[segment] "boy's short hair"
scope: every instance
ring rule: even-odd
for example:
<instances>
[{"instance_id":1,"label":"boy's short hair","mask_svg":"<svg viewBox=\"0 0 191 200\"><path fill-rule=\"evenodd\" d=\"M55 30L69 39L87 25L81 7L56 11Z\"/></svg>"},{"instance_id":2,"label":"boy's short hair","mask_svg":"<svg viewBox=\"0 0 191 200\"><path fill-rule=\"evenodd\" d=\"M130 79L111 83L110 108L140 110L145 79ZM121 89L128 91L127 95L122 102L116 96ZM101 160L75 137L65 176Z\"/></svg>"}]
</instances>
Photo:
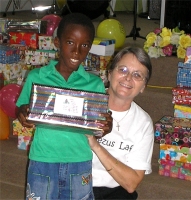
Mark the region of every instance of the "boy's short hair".
<instances>
[{"instance_id":1,"label":"boy's short hair","mask_svg":"<svg viewBox=\"0 0 191 200\"><path fill-rule=\"evenodd\" d=\"M72 14L68 14L64 16L63 17L58 26L57 32L57 36L60 40L61 38L61 37L65 30L67 26L72 24L81 25L88 28L91 35L92 40L92 42L95 36L95 28L90 18L85 15L81 13L70 13Z\"/></svg>"}]
</instances>

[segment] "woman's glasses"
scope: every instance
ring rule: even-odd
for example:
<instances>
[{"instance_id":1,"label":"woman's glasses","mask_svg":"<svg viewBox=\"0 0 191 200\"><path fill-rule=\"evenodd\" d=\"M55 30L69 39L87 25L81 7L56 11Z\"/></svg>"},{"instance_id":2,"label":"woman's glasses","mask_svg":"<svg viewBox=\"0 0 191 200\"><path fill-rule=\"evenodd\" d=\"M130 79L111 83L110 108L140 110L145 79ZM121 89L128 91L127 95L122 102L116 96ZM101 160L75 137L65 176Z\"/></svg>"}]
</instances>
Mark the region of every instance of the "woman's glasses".
<instances>
[{"instance_id":1,"label":"woman's glasses","mask_svg":"<svg viewBox=\"0 0 191 200\"><path fill-rule=\"evenodd\" d=\"M133 80L138 81L143 81L147 79L144 74L140 71L136 71L130 72L128 68L129 67L127 67L124 65L120 65L116 67L117 72L118 70L119 75L124 76L128 76L130 74Z\"/></svg>"}]
</instances>

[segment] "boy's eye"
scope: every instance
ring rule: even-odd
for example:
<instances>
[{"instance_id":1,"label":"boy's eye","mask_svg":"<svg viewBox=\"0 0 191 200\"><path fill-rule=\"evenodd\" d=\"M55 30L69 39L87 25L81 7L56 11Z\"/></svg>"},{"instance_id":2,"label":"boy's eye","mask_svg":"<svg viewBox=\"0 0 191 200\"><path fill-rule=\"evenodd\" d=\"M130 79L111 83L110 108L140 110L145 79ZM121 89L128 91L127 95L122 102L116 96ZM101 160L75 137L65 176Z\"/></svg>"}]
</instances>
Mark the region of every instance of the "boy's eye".
<instances>
[{"instance_id":1,"label":"boy's eye","mask_svg":"<svg viewBox=\"0 0 191 200\"><path fill-rule=\"evenodd\" d=\"M73 44L73 42L71 41L67 41L68 44Z\"/></svg>"},{"instance_id":2,"label":"boy's eye","mask_svg":"<svg viewBox=\"0 0 191 200\"><path fill-rule=\"evenodd\" d=\"M88 44L84 44L81 46L85 47L89 47L89 45Z\"/></svg>"}]
</instances>

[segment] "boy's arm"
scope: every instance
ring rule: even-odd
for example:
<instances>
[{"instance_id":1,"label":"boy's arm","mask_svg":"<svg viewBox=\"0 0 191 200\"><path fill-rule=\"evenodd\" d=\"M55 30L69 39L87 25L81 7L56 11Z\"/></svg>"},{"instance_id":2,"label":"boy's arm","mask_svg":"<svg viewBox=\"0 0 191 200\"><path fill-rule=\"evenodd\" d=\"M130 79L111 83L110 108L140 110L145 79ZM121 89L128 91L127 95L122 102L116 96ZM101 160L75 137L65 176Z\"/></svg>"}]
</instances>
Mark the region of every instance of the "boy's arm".
<instances>
[{"instance_id":1,"label":"boy's arm","mask_svg":"<svg viewBox=\"0 0 191 200\"><path fill-rule=\"evenodd\" d=\"M19 108L18 106L17 117L19 121L22 125L23 127L32 128L34 127L34 124L30 124L32 123L28 122L27 117L28 117L29 105L27 104L23 105L22 104Z\"/></svg>"},{"instance_id":2,"label":"boy's arm","mask_svg":"<svg viewBox=\"0 0 191 200\"><path fill-rule=\"evenodd\" d=\"M113 121L112 115L110 114L112 114L111 111L106 112L108 113L101 113L101 116L106 118L104 119L106 120L97 120L96 123L98 124L99 128L100 128L104 131L103 132L101 137L105 137L104 136L112 131Z\"/></svg>"}]
</instances>

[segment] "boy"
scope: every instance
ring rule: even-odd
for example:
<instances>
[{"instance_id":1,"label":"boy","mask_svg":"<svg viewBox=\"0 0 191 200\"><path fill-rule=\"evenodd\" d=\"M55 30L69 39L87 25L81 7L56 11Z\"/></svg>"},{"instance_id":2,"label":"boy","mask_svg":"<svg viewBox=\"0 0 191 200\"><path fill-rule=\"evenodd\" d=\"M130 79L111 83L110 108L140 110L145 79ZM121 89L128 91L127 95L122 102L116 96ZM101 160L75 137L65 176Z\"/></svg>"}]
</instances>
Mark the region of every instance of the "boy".
<instances>
[{"instance_id":1,"label":"boy","mask_svg":"<svg viewBox=\"0 0 191 200\"><path fill-rule=\"evenodd\" d=\"M27 199L33 198L46 199L73 199L93 199L92 184L92 153L85 135L74 132L68 128L58 129L53 127L50 129L41 125L42 126L36 126L34 137L30 150L29 158L30 160L28 169L27 186ZM31 71L28 76L25 84L16 105L19 107L18 118L22 125L30 128L32 125L28 123L26 119L27 115L26 109L27 109L29 102L32 83L40 84L58 87L62 87L95 92L105 92L104 84L100 78L92 74L87 73L81 64L85 59L91 47L95 34L95 29L93 24L87 16L79 13L73 13L63 17L57 29L57 36L55 40L55 45L60 51L59 61L52 61L46 66ZM111 124L111 120L101 121L103 126L104 134L110 132Z\"/></svg>"}]
</instances>

